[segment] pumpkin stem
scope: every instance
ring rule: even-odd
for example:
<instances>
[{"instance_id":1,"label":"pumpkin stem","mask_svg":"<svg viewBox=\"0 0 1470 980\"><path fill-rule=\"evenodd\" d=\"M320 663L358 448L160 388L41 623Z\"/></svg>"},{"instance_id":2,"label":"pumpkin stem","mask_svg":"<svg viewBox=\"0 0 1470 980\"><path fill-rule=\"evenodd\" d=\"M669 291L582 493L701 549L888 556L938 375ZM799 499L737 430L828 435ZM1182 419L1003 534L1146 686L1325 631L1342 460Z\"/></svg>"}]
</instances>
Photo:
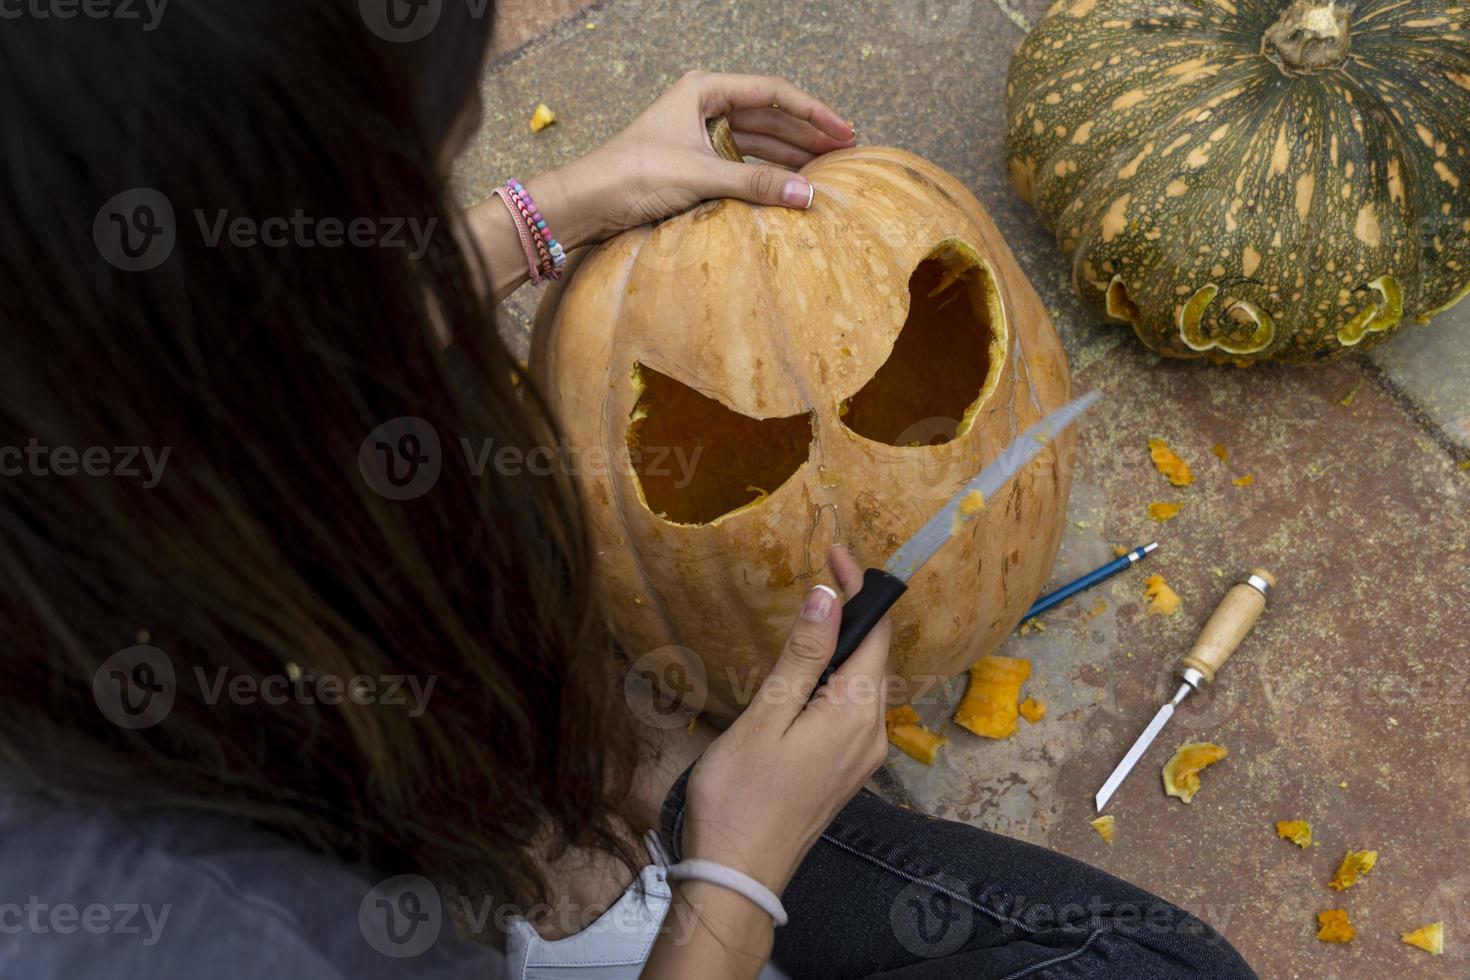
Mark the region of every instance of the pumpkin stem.
<instances>
[{"instance_id":1,"label":"pumpkin stem","mask_svg":"<svg viewBox=\"0 0 1470 980\"><path fill-rule=\"evenodd\" d=\"M727 160L739 163L744 161L744 157L740 152L734 140L732 128L727 116L720 116L705 123L707 127L712 145L718 155Z\"/></svg>"},{"instance_id":2,"label":"pumpkin stem","mask_svg":"<svg viewBox=\"0 0 1470 980\"><path fill-rule=\"evenodd\" d=\"M1350 45L1349 10L1331 1L1323 3L1314 0L1295 0L1263 35L1261 52L1288 75L1303 74L1339 66L1345 61Z\"/></svg>"}]
</instances>

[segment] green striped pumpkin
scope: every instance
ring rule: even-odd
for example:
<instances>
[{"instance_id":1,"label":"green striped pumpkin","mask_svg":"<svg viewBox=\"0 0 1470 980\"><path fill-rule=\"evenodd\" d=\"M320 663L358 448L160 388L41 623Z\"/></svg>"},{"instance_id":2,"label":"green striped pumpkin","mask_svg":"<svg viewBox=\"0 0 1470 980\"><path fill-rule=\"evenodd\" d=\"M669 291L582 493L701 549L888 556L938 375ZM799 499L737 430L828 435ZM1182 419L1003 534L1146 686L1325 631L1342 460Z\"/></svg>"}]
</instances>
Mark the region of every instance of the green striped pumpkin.
<instances>
[{"instance_id":1,"label":"green striped pumpkin","mask_svg":"<svg viewBox=\"0 0 1470 980\"><path fill-rule=\"evenodd\" d=\"M1006 161L1014 188L1039 211L1072 263L1073 284L1085 305L1101 317L1131 326L1146 345L1164 355L1232 361L1312 362L1378 345L1406 321L1425 322L1470 293L1470 6L1437 0L1364 0L1354 8L1302 0L1058 0L1015 52L1008 79Z\"/></svg>"}]
</instances>

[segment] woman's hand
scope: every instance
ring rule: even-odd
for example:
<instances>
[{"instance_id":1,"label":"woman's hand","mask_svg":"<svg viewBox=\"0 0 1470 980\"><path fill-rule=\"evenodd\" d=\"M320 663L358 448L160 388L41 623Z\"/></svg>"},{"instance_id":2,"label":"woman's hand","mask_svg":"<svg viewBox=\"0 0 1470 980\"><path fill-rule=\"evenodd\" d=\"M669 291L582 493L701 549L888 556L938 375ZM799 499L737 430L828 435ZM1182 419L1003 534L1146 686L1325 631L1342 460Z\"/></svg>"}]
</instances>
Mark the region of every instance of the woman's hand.
<instances>
[{"instance_id":1,"label":"woman's hand","mask_svg":"<svg viewBox=\"0 0 1470 980\"><path fill-rule=\"evenodd\" d=\"M783 78L690 72L643 112L630 126L598 150L542 178L558 182L572 212L579 212L563 240L571 247L604 239L624 230L668 217L707 199L734 198L762 204L804 209L810 205L814 191L806 179L786 168L800 168L820 154L855 145L853 127L830 108ZM768 161L768 165L737 163L720 158L711 147L705 122L727 115L741 153Z\"/></svg>"},{"instance_id":2,"label":"woman's hand","mask_svg":"<svg viewBox=\"0 0 1470 980\"><path fill-rule=\"evenodd\" d=\"M854 145L854 129L835 112L786 80L768 77L690 72L616 137L585 157L524 182L553 233L568 252L601 241L627 229L666 218L707 199L731 197L757 203L803 209L810 206L815 191L805 177L793 172L818 155ZM479 285L497 303L527 280L529 269L515 223L499 200L493 197L465 213L465 226L488 265L489 279ZM711 146L705 122L722 115L729 117L737 147L746 155L766 159L768 164L735 163L718 156Z\"/></svg>"},{"instance_id":3,"label":"woman's hand","mask_svg":"<svg viewBox=\"0 0 1470 980\"><path fill-rule=\"evenodd\" d=\"M818 836L887 757L883 693L892 623L885 618L809 703L807 699L834 653L841 616L840 599L820 587L810 592L781 656L749 707L711 744L693 770L687 787L682 856L713 860L745 872L779 895ZM746 980L757 976L770 954L774 941L771 917L748 899L727 889L698 880L679 882L667 922L695 923L685 936L663 929L641 976L647 980L696 976L717 980ZM833 547L830 563L842 588L850 594L861 590L862 572L845 549Z\"/></svg>"},{"instance_id":4,"label":"woman's hand","mask_svg":"<svg viewBox=\"0 0 1470 980\"><path fill-rule=\"evenodd\" d=\"M886 618L810 702L806 701L834 652L841 616L841 601L820 586L810 592L780 658L748 708L711 745L694 768L688 785L682 846L684 856L714 860L741 870L780 894L813 843L841 809L883 763L887 755L883 690L887 671L891 624ZM831 565L845 592L860 591L863 573L845 549L832 549Z\"/></svg>"}]
</instances>

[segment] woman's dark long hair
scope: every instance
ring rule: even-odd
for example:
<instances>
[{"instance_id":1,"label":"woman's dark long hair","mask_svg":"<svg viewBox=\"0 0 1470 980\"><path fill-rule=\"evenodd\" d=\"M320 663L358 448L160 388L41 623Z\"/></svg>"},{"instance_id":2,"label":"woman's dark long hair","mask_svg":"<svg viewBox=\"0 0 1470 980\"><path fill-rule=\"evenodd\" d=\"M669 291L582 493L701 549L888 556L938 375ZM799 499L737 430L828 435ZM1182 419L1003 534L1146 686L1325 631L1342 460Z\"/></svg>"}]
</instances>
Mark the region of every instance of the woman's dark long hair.
<instances>
[{"instance_id":1,"label":"woman's dark long hair","mask_svg":"<svg viewBox=\"0 0 1470 980\"><path fill-rule=\"evenodd\" d=\"M106 805L162 806L242 816L322 851L390 873L416 872L527 904L544 896L544 875L528 844L617 849L637 742L611 679L610 645L591 596L594 557L569 479L472 467L485 442L524 451L558 444L555 425L505 349L474 286L477 259L453 235L442 164L446 140L472 109L490 29L490 4L444 2L436 27L413 44L385 38L357 0L175 0L157 21L21 18L0 25L0 333L0 768L7 782ZM156 725L115 724L104 661L141 643L163 652L175 675L173 707ZM432 447L400 436L437 433L441 473L431 487L406 498L370 474L378 426L411 416L376 442L425 458ZM399 677L419 684L370 703L321 704L321 678L370 678L380 694ZM422 256L412 229L434 228Z\"/></svg>"}]
</instances>

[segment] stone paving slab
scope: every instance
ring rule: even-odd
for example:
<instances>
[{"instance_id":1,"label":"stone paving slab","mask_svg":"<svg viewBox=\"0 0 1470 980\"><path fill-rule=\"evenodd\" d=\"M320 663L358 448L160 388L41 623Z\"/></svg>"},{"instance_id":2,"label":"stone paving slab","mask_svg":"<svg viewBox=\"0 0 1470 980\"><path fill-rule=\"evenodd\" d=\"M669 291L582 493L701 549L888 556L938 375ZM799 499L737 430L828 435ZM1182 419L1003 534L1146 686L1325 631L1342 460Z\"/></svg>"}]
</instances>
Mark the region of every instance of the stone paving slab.
<instances>
[{"instance_id":1,"label":"stone paving slab","mask_svg":"<svg viewBox=\"0 0 1470 980\"><path fill-rule=\"evenodd\" d=\"M1090 322L1071 298L1066 267L1034 215L1012 193L1001 169L1004 75L1011 50L1046 6L1043 0L861 0L840 4L762 0L613 0L573 14L493 63L485 81L486 123L458 175L461 200L482 201L503 177L553 167L608 138L689 67L787 74L856 120L862 141L903 146L952 170L988 207L1055 317L1080 387L1107 391L1109 407L1084 422L1069 526L1053 580L1060 584L1112 557L1113 545L1163 544L1146 565L1047 615L1045 632L1014 636L1000 652L1034 663L1026 692L1049 704L1048 717L1000 743L950 728L951 742L932 769L894 753L887 776L923 810L1047 845L1098 864L1206 915L1242 949L1264 978L1470 977L1470 769L1460 756L1470 734L1470 683L1459 669L1470 649L1470 473L1457 465L1470 458L1470 304L1364 358L1306 371L1262 366L1242 371L1160 361L1119 328ZM1170 669L1236 575L1257 563L1281 577L1279 596L1213 692L1184 708L1114 804L1119 842L1110 849L1089 829L1091 795L1170 689ZM1163 796L1158 772L1169 751L1185 740L1216 740L1231 749L1191 806ZM1145 442L1163 436L1195 465L1197 485L1176 491L1150 468ZM1341 895L1324 886L1348 847L1377 847L1381 864L1364 883ZM1317 910L1348 907L1361 935L1351 947L1327 947L1313 939ZM1397 943L1398 932L1443 919L1450 951L1438 960ZM1141 582L1162 572L1185 602L1176 617L1148 616ZM1303 853L1273 834L1276 819L1312 819L1321 845ZM943 725L962 686L924 698L919 709L935 726ZM562 122L533 138L525 122L541 100L559 112ZM510 332L527 324L537 297L524 290L509 303ZM1184 502L1182 515L1162 526L1144 511L1156 499ZM1227 465L1209 452L1216 442L1232 451ZM1257 481L1247 488L1229 482L1248 473Z\"/></svg>"}]
</instances>

